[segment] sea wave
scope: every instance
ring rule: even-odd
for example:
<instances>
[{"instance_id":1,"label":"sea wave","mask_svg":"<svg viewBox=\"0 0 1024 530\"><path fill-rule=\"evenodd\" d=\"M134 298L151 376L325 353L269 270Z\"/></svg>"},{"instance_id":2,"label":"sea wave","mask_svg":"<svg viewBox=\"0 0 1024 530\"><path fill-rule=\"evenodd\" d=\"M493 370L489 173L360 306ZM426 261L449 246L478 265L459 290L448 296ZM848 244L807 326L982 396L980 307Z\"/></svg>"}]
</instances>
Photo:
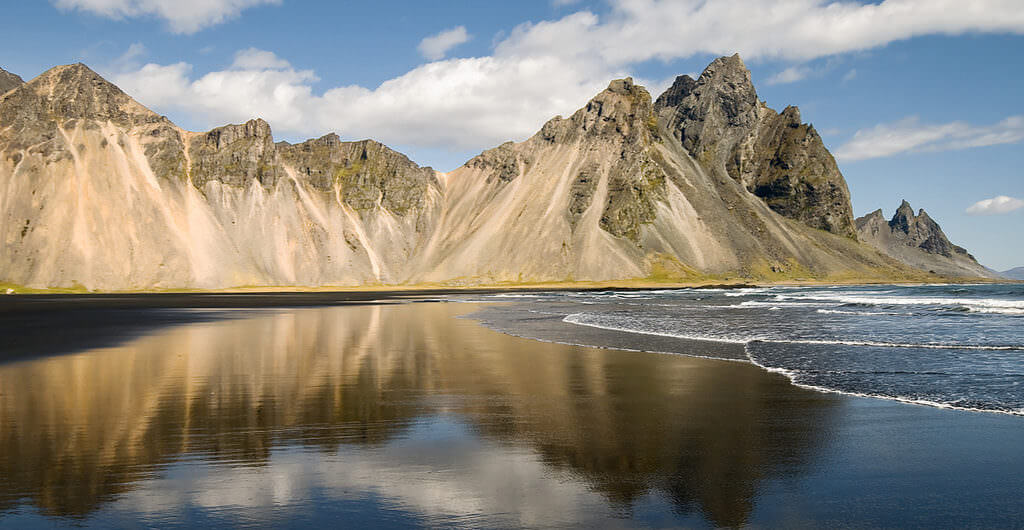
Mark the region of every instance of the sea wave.
<instances>
[{"instance_id":1,"label":"sea wave","mask_svg":"<svg viewBox=\"0 0 1024 530\"><path fill-rule=\"evenodd\" d=\"M776 301L804 300L877 305L905 305L928 306L958 306L996 308L1024 309L1024 300L1010 300L994 298L958 298L936 297L911 297L889 296L855 295L820 293L811 293L807 294L780 294L775 296Z\"/></svg>"},{"instance_id":2,"label":"sea wave","mask_svg":"<svg viewBox=\"0 0 1024 530\"><path fill-rule=\"evenodd\" d=\"M666 337L694 340L743 344L750 342L750 338L709 337L711 336L693 335L651 330L646 330L625 326L619 326L611 324L594 322L586 320L589 315L585 313L574 313L564 317L562 322L583 326L612 331L616 331Z\"/></svg>"},{"instance_id":3,"label":"sea wave","mask_svg":"<svg viewBox=\"0 0 1024 530\"><path fill-rule=\"evenodd\" d=\"M602 322L595 321L594 315L586 313L573 313L564 317L563 322L578 325L614 331L694 340L746 344L756 342L779 344L804 344L808 345L874 347L955 350L1000 351L1024 351L1024 345L1012 344L993 344L925 343L907 343L880 341L825 339L812 339L782 338L762 336L727 336L702 333L686 333L658 330L645 329L641 327L611 323L606 320Z\"/></svg>"},{"instance_id":4,"label":"sea wave","mask_svg":"<svg viewBox=\"0 0 1024 530\"><path fill-rule=\"evenodd\" d=\"M820 314L835 314L842 315L865 316L908 316L913 314L911 313L888 312L866 311L853 311L834 309L818 309L816 312Z\"/></svg>"}]
</instances>

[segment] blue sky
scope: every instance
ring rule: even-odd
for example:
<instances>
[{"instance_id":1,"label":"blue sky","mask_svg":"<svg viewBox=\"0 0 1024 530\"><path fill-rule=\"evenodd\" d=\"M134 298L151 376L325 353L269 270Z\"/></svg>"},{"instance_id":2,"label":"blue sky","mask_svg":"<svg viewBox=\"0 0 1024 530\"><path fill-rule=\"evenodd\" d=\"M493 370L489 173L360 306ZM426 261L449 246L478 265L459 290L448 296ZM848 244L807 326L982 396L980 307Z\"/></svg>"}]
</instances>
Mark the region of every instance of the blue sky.
<instances>
[{"instance_id":1,"label":"blue sky","mask_svg":"<svg viewBox=\"0 0 1024 530\"><path fill-rule=\"evenodd\" d=\"M903 198L931 213L954 242L970 249L982 263L1000 270L1024 264L1024 5L1018 0L887 0L880 2L809 0L648 0L435 1L322 2L294 0L56 0L5 5L5 31L0 34L0 66L29 80L53 65L83 61L183 127L198 131L260 115L270 122L278 139L295 141L335 131L348 139L375 138L402 151L421 164L449 171L480 151L509 139L524 140L555 114L569 115L616 77L631 75L657 95L677 73L697 74L716 56L740 52L751 71L760 96L776 109L798 104L804 120L813 123L837 158L850 187L857 216L881 207L889 216Z\"/></svg>"}]
</instances>

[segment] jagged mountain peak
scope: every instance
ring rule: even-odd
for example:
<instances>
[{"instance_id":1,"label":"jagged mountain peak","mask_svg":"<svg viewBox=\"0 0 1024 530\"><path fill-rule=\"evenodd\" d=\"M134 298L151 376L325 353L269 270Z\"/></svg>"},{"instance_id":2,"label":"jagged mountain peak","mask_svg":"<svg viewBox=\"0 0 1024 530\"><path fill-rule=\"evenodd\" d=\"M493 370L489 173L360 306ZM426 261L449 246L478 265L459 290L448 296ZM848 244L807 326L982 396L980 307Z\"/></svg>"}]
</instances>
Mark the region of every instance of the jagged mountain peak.
<instances>
[{"instance_id":1,"label":"jagged mountain peak","mask_svg":"<svg viewBox=\"0 0 1024 530\"><path fill-rule=\"evenodd\" d=\"M575 113L571 119L578 127L592 136L596 135L611 138L621 136L630 141L648 129L646 125L652 116L653 108L650 93L642 86L634 84L632 78L613 80L606 89L597 95L584 107Z\"/></svg>"},{"instance_id":2,"label":"jagged mountain peak","mask_svg":"<svg viewBox=\"0 0 1024 530\"><path fill-rule=\"evenodd\" d=\"M803 123L799 109L790 105L778 114L759 100L748 70L738 55L717 58L702 73L696 81L688 76L679 76L670 88L657 99L654 106L662 124L695 160L721 179L730 178L741 183L747 190L765 201L774 211L812 227L852 238L856 237L848 188L835 161L812 126Z\"/></svg>"},{"instance_id":3,"label":"jagged mountain peak","mask_svg":"<svg viewBox=\"0 0 1024 530\"><path fill-rule=\"evenodd\" d=\"M872 219L872 220L876 219L880 220L885 221L884 213L882 209L880 208L867 214L859 219Z\"/></svg>"},{"instance_id":4,"label":"jagged mountain peak","mask_svg":"<svg viewBox=\"0 0 1024 530\"><path fill-rule=\"evenodd\" d=\"M537 141L551 143L572 143L581 138L600 139L615 142L623 141L630 142L646 139L657 131L657 123L653 111L652 99L645 87L635 84L631 76L611 81L606 89L596 95L585 105L568 118L557 116L548 121L530 141Z\"/></svg>"},{"instance_id":5,"label":"jagged mountain peak","mask_svg":"<svg viewBox=\"0 0 1024 530\"><path fill-rule=\"evenodd\" d=\"M739 55L718 58L708 65L696 81L686 75L678 76L672 86L655 101L655 110L682 106L693 118L733 125L749 124L756 113L758 105L757 93L752 82L751 75ZM694 142L695 138L689 137L690 145L686 145L687 137L685 134L681 139L687 147L698 147L699 142Z\"/></svg>"},{"instance_id":6,"label":"jagged mountain peak","mask_svg":"<svg viewBox=\"0 0 1024 530\"><path fill-rule=\"evenodd\" d=\"M923 208L918 210L916 214L910 203L906 200L902 200L901 204L898 208L889 222L890 227L909 234L914 230L921 230L929 232L936 232L941 233L938 223L933 220Z\"/></svg>"},{"instance_id":7,"label":"jagged mountain peak","mask_svg":"<svg viewBox=\"0 0 1024 530\"><path fill-rule=\"evenodd\" d=\"M0 100L0 127L12 126L29 134L48 131L56 124L78 120L107 121L126 127L168 121L131 98L119 88L82 63L53 67L30 81L4 94Z\"/></svg>"},{"instance_id":8,"label":"jagged mountain peak","mask_svg":"<svg viewBox=\"0 0 1024 530\"><path fill-rule=\"evenodd\" d=\"M725 83L732 83L742 88L748 88L741 85L748 85L751 89L753 86L750 71L745 65L737 52L731 56L723 56L716 59L709 64L703 71L698 80L698 84L715 85L719 85Z\"/></svg>"},{"instance_id":9,"label":"jagged mountain peak","mask_svg":"<svg viewBox=\"0 0 1024 530\"><path fill-rule=\"evenodd\" d=\"M923 208L915 212L909 201L903 200L889 221L885 219L880 209L856 220L857 231L860 238L888 255L924 270L934 271L953 276L992 277L991 272L979 265L975 258L963 248L952 243L935 220Z\"/></svg>"}]
</instances>

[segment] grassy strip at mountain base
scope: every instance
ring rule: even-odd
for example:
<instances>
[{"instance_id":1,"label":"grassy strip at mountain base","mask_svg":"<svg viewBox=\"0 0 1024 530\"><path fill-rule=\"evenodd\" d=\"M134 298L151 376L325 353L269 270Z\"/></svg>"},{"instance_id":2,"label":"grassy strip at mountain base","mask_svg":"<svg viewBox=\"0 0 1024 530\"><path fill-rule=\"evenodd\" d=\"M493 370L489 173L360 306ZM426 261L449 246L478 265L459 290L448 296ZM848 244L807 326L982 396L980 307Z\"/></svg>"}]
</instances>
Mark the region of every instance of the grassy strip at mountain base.
<instances>
[{"instance_id":1,"label":"grassy strip at mountain base","mask_svg":"<svg viewBox=\"0 0 1024 530\"><path fill-rule=\"evenodd\" d=\"M36 288L5 282L0 282L0 295L7 294L84 294L94 292L87 289L86 287L76 283L69 287Z\"/></svg>"},{"instance_id":2,"label":"grassy strip at mountain base","mask_svg":"<svg viewBox=\"0 0 1024 530\"><path fill-rule=\"evenodd\" d=\"M419 292L451 292L487 290L511 291L522 290L589 290L742 287L849 285L886 284L975 283L1015 283L1010 281L981 278L950 278L926 274L895 277L891 276L867 277L852 275L845 276L813 277L780 274L771 279L734 274L678 276L672 271L655 269L649 277L607 281L475 281L470 278L441 283L341 285L317 286L240 286L216 289L175 289L167 288L143 290L105 291L92 291L81 286L50 288L30 288L8 283L0 283L0 297L10 289L15 294L105 294L158 293L204 293L359 292L391 292L400 291L412 294Z\"/></svg>"},{"instance_id":3,"label":"grassy strip at mountain base","mask_svg":"<svg viewBox=\"0 0 1024 530\"><path fill-rule=\"evenodd\" d=\"M567 279L542 281L519 278L515 280L499 280L483 277L463 277L440 282L427 282L411 284L391 284L375 282L358 285L290 286L270 286L246 285L214 289L186 288L164 288L111 291L90 290L77 283L67 287L37 288L0 282L0 295L12 291L16 294L156 293L348 292L405 291L412 293L419 291L449 291L454 292L485 289L504 290L573 290L669 288L732 287L785 285L818 285L968 283L1003 283L1009 281L980 278L948 277L911 269L880 269L871 274L859 274L853 271L843 274L821 275L801 266L794 260L778 263L758 262L750 264L743 270L720 273L704 273L684 264L671 255L657 253L646 257L650 273L647 277L599 281Z\"/></svg>"}]
</instances>

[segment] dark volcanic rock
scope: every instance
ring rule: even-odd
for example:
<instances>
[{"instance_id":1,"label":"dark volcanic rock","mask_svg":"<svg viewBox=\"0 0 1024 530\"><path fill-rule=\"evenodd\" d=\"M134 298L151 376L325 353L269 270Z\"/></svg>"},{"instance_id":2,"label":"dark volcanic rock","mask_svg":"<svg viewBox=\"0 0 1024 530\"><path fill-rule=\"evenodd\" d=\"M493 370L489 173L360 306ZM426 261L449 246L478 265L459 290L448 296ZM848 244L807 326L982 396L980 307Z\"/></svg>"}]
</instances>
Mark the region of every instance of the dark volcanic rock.
<instances>
[{"instance_id":1,"label":"dark volcanic rock","mask_svg":"<svg viewBox=\"0 0 1024 530\"><path fill-rule=\"evenodd\" d=\"M655 163L648 148L657 136L657 125L650 94L641 86L635 85L631 77L611 82L608 88L592 100L569 120L576 125L574 129L582 132L584 136L612 142L620 151L619 159L609 170L608 195L600 221L601 228L616 236L638 241L642 224L652 223L656 216L655 203L664 199L666 175L661 166Z\"/></svg>"},{"instance_id":2,"label":"dark volcanic rock","mask_svg":"<svg viewBox=\"0 0 1024 530\"><path fill-rule=\"evenodd\" d=\"M847 185L833 158L812 126L801 122L799 109L788 106L780 115L759 101L748 71L738 55L716 59L697 80L682 75L655 103L655 108L667 128L699 163L710 171L722 171L743 184L747 190L761 198L776 212L809 226L852 238L856 237Z\"/></svg>"},{"instance_id":3,"label":"dark volcanic rock","mask_svg":"<svg viewBox=\"0 0 1024 530\"><path fill-rule=\"evenodd\" d=\"M193 184L201 190L207 182L218 181L227 185L242 187L247 186L254 178L266 187L273 187L281 175L270 126L263 119L255 119L240 125L228 125L216 128L207 133L193 137L190 142L191 176Z\"/></svg>"},{"instance_id":4,"label":"dark volcanic rock","mask_svg":"<svg viewBox=\"0 0 1024 530\"><path fill-rule=\"evenodd\" d=\"M759 124L759 101L749 73L738 54L730 57L721 57L712 62L695 82L690 76L679 76L668 90L656 99L655 109L666 121L666 126L680 141L685 149L703 165L722 165L737 146Z\"/></svg>"},{"instance_id":5,"label":"dark volcanic rock","mask_svg":"<svg viewBox=\"0 0 1024 530\"><path fill-rule=\"evenodd\" d=\"M597 165L592 163L582 168L573 181L570 190L570 194L568 211L570 226L574 229L585 211L590 205L600 179L600 169Z\"/></svg>"},{"instance_id":6,"label":"dark volcanic rock","mask_svg":"<svg viewBox=\"0 0 1024 530\"><path fill-rule=\"evenodd\" d=\"M727 169L734 178L739 178L751 192L760 197L774 210L787 217L798 220L810 226L841 235L852 235L854 231L852 212L848 189L835 161L812 126L801 123L799 110L791 105L778 115L766 108L768 115L762 124L754 147L730 159Z\"/></svg>"},{"instance_id":7,"label":"dark volcanic rock","mask_svg":"<svg viewBox=\"0 0 1024 530\"><path fill-rule=\"evenodd\" d=\"M514 142L507 142L486 151L466 162L465 166L472 168L484 170L489 173L489 177L493 176L502 182L511 182L519 176L522 170L518 155L512 147Z\"/></svg>"},{"instance_id":8,"label":"dark volcanic rock","mask_svg":"<svg viewBox=\"0 0 1024 530\"><path fill-rule=\"evenodd\" d=\"M342 200L352 208L361 212L370 210L379 205L397 215L404 215L408 212L422 209L429 187L437 184L433 170L428 167L421 167L411 161L404 155L378 142L370 140L343 143L335 133L294 145L283 143L277 147L282 161L292 166L317 189L324 191L332 190L337 186Z\"/></svg>"},{"instance_id":9,"label":"dark volcanic rock","mask_svg":"<svg viewBox=\"0 0 1024 530\"><path fill-rule=\"evenodd\" d=\"M952 257L954 252L967 255L966 250L951 243L938 225L922 208L915 217L913 209L908 202L904 200L888 224L891 230L899 236L907 246L919 248L929 253Z\"/></svg>"},{"instance_id":10,"label":"dark volcanic rock","mask_svg":"<svg viewBox=\"0 0 1024 530\"><path fill-rule=\"evenodd\" d=\"M908 202L904 200L891 219L885 220L881 210L877 210L856 220L856 226L860 239L894 258L921 269L951 276L993 277L992 272L980 265L967 250L950 242L938 224L922 208L916 215Z\"/></svg>"}]
</instances>

